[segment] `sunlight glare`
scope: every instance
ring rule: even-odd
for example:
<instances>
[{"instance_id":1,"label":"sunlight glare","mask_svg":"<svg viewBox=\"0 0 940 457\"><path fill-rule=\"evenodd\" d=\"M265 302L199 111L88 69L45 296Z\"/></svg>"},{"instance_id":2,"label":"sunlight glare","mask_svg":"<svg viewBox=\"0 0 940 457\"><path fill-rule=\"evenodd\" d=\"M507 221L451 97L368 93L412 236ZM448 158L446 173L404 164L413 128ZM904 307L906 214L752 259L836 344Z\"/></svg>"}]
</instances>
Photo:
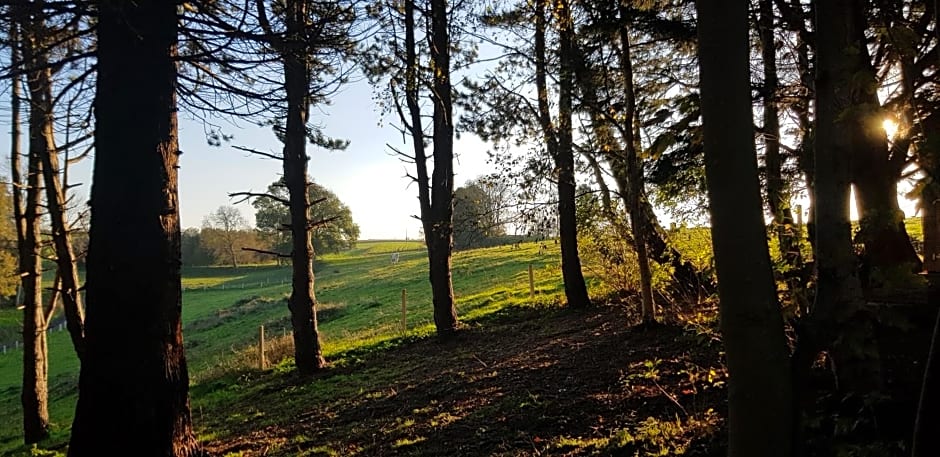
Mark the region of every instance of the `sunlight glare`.
<instances>
[{"instance_id":1,"label":"sunlight glare","mask_svg":"<svg viewBox=\"0 0 940 457\"><path fill-rule=\"evenodd\" d=\"M892 140L897 132L898 128L898 123L894 120L890 118L885 118L882 123L882 127L886 133L889 140Z\"/></svg>"}]
</instances>

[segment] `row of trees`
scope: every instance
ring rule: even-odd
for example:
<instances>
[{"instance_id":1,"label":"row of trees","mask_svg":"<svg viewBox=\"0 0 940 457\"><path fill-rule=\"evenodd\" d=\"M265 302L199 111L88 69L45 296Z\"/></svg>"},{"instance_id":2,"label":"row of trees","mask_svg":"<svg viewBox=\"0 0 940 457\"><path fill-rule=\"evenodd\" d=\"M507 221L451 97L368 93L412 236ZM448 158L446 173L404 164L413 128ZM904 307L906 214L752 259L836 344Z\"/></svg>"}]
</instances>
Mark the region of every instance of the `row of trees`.
<instances>
[{"instance_id":1,"label":"row of trees","mask_svg":"<svg viewBox=\"0 0 940 457\"><path fill-rule=\"evenodd\" d=\"M251 228L248 222L235 206L221 206L204 218L201 229L193 228L185 229L182 233L182 258L184 265L228 265L236 269L240 264L268 262L273 256L279 263L284 259L278 254L291 251L292 236L287 230L291 217L287 208L273 200L258 198L253 203L255 210L255 227ZM310 220L318 222L312 233L313 253L318 254L334 253L353 248L359 237L359 226L353 221L351 211L335 194L312 180L308 189L309 200L319 202L308 210ZM280 180L268 187L268 194L286 199L286 189Z\"/></svg>"},{"instance_id":2,"label":"row of trees","mask_svg":"<svg viewBox=\"0 0 940 457\"><path fill-rule=\"evenodd\" d=\"M45 331L48 312L42 305L40 282L40 223L45 208L51 223L59 271L56 289L64 296L70 331L82 364L70 455L102 455L132 451L141 455L197 455L202 453L192 433L188 402L188 377L181 335L180 255L181 243L177 190L178 144L176 113L179 99L197 115L210 112L247 115L271 124L285 144L284 154L267 154L283 163L287 195L248 195L273 200L288 208L288 221L274 220L291 233L290 252L276 253L290 258L293 266L293 292L289 302L294 330L296 364L303 373L322 368L313 291L311 231L333 220L312 220L309 209L319 201L309 201L306 147L307 140L329 147L342 147L308 125L306 111L343 78L323 75L339 68L333 56L349 46L350 5L290 1L239 5L234 2L50 2L39 0L0 4L10 58L3 73L11 82L13 195L24 303L24 430L27 443L36 442L48 434ZM91 151L88 141L93 126L94 176L90 200L91 225L86 274L87 320L79 300L77 275L66 219L67 164ZM20 151L21 124L28 125L28 155ZM252 63L261 76L252 80L241 77ZM25 123L20 117L22 100L27 102L29 115ZM236 86L243 83L255 87L241 92ZM43 189L49 198L40 203ZM19 158L29 158L25 168Z\"/></svg>"},{"instance_id":3,"label":"row of trees","mask_svg":"<svg viewBox=\"0 0 940 457\"><path fill-rule=\"evenodd\" d=\"M12 59L5 75L28 86L30 146L25 156L14 128L14 179L14 204L25 304L24 333L32 342L24 362L28 442L43 435L42 303L38 285L40 188L46 190L53 234L67 235L63 178L58 163L54 120L91 119L90 97L80 89L94 87L95 160L87 281L88 317L83 321L68 236L56 237L56 254L73 337L83 364L70 455L97 455L137 449L156 455L198 455L199 447L192 435L180 322L180 236L176 187L178 101L195 112L238 116L270 124L285 146L280 154L248 150L284 163L284 179L264 193L233 193L287 211L290 249L268 251L291 260L293 280L289 303L298 371L309 374L325 366L318 337L311 233L329 222L310 215L321 199L311 198L306 143L337 149L346 147L310 124L307 112L344 82L354 62L366 74L412 149L395 152L412 167L427 250L435 327L447 339L459 330L450 270L458 212L469 201L489 206L472 188L454 190L454 132L460 128L492 142L500 181L515 183L522 199L546 198L557 216L567 305L576 308L590 305L578 252L577 183L588 175L609 226L634 247L638 264L643 321L656 321L650 264L672 269L669 298L682 301L714 290L714 285L672 247L653 210L653 200L677 212L706 200L712 229L722 330L729 368L729 454L793 456L801 442L803 409L816 395L806 381L813 363L824 351L834 360L837 395L854 398L877 395L886 380L868 334L880 321L864 304L866 294L896 287L922 266L905 231L897 200L897 182L917 170L924 195L936 195L937 41L936 4L906 0L756 1L683 0L655 2L551 0L506 3L397 0L369 2L248 1L135 2L30 0L4 7ZM810 237L815 272L784 281L789 321L784 321L762 215L770 214L786 272L803 269L789 201L803 188L813 203ZM862 220L853 240L849 222L849 185L854 186ZM479 77L455 78L477 60L483 42L489 64ZM499 224L486 210L474 211L475 231ZM889 139L880 126L887 115L899 123L899 132ZM19 177L21 155L29 158L27 179ZM115 375L118 362L138 361ZM788 326L796 339L792 346L785 337Z\"/></svg>"}]
</instances>

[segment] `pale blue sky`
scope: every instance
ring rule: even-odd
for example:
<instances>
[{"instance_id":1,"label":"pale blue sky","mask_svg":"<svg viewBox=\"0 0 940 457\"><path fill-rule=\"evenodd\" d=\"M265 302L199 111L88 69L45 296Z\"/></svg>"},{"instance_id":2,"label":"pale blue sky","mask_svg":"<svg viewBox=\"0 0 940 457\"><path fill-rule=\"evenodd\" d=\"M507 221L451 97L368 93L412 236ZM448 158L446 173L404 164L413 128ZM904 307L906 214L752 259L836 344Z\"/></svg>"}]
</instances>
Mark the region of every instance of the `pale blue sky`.
<instances>
[{"instance_id":1,"label":"pale blue sky","mask_svg":"<svg viewBox=\"0 0 940 457\"><path fill-rule=\"evenodd\" d=\"M392 238L417 237L420 224L410 216L418 214L417 189L405 175L413 166L402 162L391 154L386 143L406 151L411 147L404 143L400 132L387 124L398 119L382 119L375 104L371 87L365 80L350 84L334 97L331 106L315 107L311 110L311 122L322 126L328 136L350 140L349 147L343 151L328 151L308 145L310 175L318 182L330 189L351 208L354 220L360 225L362 239ZM248 190L261 191L280 176L282 163L240 152L226 145L219 147L208 147L201 124L184 118L181 123L181 150L180 190L182 221L184 227L200 225L204 215L221 205L229 204L228 192ZM486 172L486 145L473 135L462 135L455 148L460 157L455 164L457 186ZM246 122L240 122L237 128L226 125L225 130L235 135L231 143L264 151L280 151L281 145L269 128L260 128ZM246 202L237 206L253 224L253 209Z\"/></svg>"},{"instance_id":2,"label":"pale blue sky","mask_svg":"<svg viewBox=\"0 0 940 457\"><path fill-rule=\"evenodd\" d=\"M373 88L364 80L349 84L333 97L332 105L311 108L311 122L322 126L328 136L350 140L350 146L344 151L327 151L308 145L310 175L338 195L351 209L355 222L360 225L362 239L388 239L417 238L420 225L412 216L418 213L417 190L404 175L414 167L391 155L386 143L406 151L410 148L397 130L388 124L398 119L382 119L373 99ZM200 227L204 216L220 206L233 204L227 193L241 191L263 191L281 175L281 162L255 156L233 149L231 144L272 152L280 151L282 146L270 130L245 121L233 122L222 118L212 120L235 138L229 143L216 148L208 145L203 124L181 111L180 116L180 147L182 151L180 174L181 221L183 227ZM487 172L487 146L474 136L465 134L456 142L455 151L459 156L455 164L456 186ZM74 190L77 202L86 200L90 189L92 161L90 157L70 170L70 181L84 183ZM254 226L254 209L247 202L237 205L250 224ZM0 174L9 176L8 152L4 152ZM3 134L0 143L3 151L9 151L9 134ZM10 131L9 110L2 118L5 133Z\"/></svg>"}]
</instances>

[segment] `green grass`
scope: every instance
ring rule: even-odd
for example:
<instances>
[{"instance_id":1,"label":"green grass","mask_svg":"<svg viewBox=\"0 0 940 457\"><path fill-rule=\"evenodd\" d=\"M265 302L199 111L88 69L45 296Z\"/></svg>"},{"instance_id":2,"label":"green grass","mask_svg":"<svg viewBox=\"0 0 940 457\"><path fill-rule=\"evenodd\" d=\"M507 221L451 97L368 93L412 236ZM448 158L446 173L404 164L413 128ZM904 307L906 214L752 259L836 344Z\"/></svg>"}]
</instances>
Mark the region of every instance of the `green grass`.
<instances>
[{"instance_id":1,"label":"green grass","mask_svg":"<svg viewBox=\"0 0 940 457\"><path fill-rule=\"evenodd\" d=\"M360 243L351 251L321 256L316 265L316 292L320 307L320 329L326 357L334 361L341 356L354 357L363 348L386 347L400 337L401 303L402 289L406 290L408 326L411 336L421 336L433 332L430 285L428 281L426 252L420 242L382 241ZM228 390L208 388L250 369L245 360L248 349L256 342L259 325L264 325L271 339L283 335L289 327L286 297L290 289L290 268L282 266L265 265L240 267L192 267L184 269L183 319L185 340L193 387L194 415L203 406L226 398ZM458 252L454 254L453 279L460 319L471 320L485 316L506 307L530 302L527 267L532 264L539 301L556 301L563 290L558 246L548 242L548 252L540 255L538 243L527 243L516 249L506 246ZM76 398L78 364L66 331L54 331L49 333L50 404L53 438L43 445L54 447L66 441ZM0 354L0 407L5 413L0 425L0 455L30 455L21 444L19 393L22 371L22 350ZM0 329L16 333L20 324L21 311L0 310ZM391 252L401 252L397 265L390 262ZM341 383L323 394L343 388ZM251 414L243 411L232 414Z\"/></svg>"},{"instance_id":2,"label":"green grass","mask_svg":"<svg viewBox=\"0 0 940 457\"><path fill-rule=\"evenodd\" d=\"M187 267L183 273L183 311L184 333L191 376L193 413L199 423L213 423L213 418L200 418L201 410L218 411L251 388L246 387L257 374L251 346L256 343L259 324L265 326L268 337L282 342L289 327L286 297L290 289L290 269L284 266L254 265L234 269L226 267ZM371 353L433 333L431 298L425 250L420 242L392 241L362 242L348 252L320 256L315 267L321 334L325 355L330 361L342 365ZM558 244L548 241L548 253L539 254L539 243L523 243L519 249L503 246L456 252L453 261L453 280L460 320L471 321L494 315L506 307L531 305L528 287L528 266L532 264L538 303L558 302L563 291ZM78 364L66 331L49 333L50 407L53 436L42 446L60 449L67 441L76 398ZM32 455L30 450L21 445L19 390L22 374L22 350L0 354L0 409L5 413L0 421L0 456ZM331 377L327 383L317 383L315 396L326 398L359 393L371 396L370 388L399 373L389 368L379 373L353 373ZM710 234L706 228L682 228L671 234L671 241L701 269L711 264ZM0 338L18 335L23 311L0 309ZM589 291L603 289L603 269L585 265ZM408 338L402 338L400 326L402 289L407 291ZM229 411L233 419L258 420L254 411ZM920 220L907 220L908 229L914 239L920 239ZM274 359L274 371L290 371L290 360ZM389 260L391 252L400 252L400 261L394 265ZM290 355L287 350L275 354Z\"/></svg>"}]
</instances>

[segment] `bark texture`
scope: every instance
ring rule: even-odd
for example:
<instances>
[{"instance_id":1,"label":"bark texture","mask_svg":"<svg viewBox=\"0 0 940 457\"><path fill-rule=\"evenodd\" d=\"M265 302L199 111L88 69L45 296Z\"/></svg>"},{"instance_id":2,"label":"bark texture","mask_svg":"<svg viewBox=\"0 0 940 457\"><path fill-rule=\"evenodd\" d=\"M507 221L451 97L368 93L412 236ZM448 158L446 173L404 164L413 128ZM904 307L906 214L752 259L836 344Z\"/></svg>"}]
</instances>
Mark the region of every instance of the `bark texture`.
<instances>
[{"instance_id":1,"label":"bark texture","mask_svg":"<svg viewBox=\"0 0 940 457\"><path fill-rule=\"evenodd\" d=\"M287 45L283 52L285 84L287 100L287 114L283 160L284 180L289 192L290 228L292 236L292 291L289 299L296 366L301 373L312 373L324 367L326 363L323 357L319 337L314 286L313 259L314 255L310 232L308 184L308 158L306 152L308 111L309 105L307 88L310 75L303 37L306 15L305 1L289 0L287 4Z\"/></svg>"},{"instance_id":2,"label":"bark texture","mask_svg":"<svg viewBox=\"0 0 940 457\"><path fill-rule=\"evenodd\" d=\"M80 282L68 227L65 189L59 178L58 152L55 144L52 82L52 71L48 68L29 73L28 82L30 97L30 124L36 123L35 128L31 127L31 149L34 142L41 162L42 180L45 190L48 213L52 231L52 241L55 248L58 280L57 285L61 290L67 326L73 346L80 359L84 353L84 311L79 290ZM31 56L31 61L42 67L48 65L44 56Z\"/></svg>"},{"instance_id":3,"label":"bark texture","mask_svg":"<svg viewBox=\"0 0 940 457\"><path fill-rule=\"evenodd\" d=\"M572 132L572 102L574 86L574 42L570 6L566 0L560 0L551 6L558 12L559 44L558 53L561 63L558 82L558 107L557 126L552 122L548 99L547 77L548 69L546 45L546 0L536 0L535 5L535 71L539 122L546 144L546 149L554 161L557 177L559 228L563 278L567 303L574 308L586 308L590 303L578 253L575 195L576 189Z\"/></svg>"},{"instance_id":4,"label":"bark texture","mask_svg":"<svg viewBox=\"0 0 940 457\"><path fill-rule=\"evenodd\" d=\"M36 138L38 126L31 106L29 121L29 142L25 202L21 199L23 182L20 173L20 82L14 79L12 91L13 128L11 138L11 161L13 188L13 203L17 229L18 271L20 275L24 309L22 334L24 343L21 403L23 410L24 440L26 444L36 443L49 435L48 394L48 372L46 328L46 320L42 305L40 244L41 166L39 151L41 144ZM11 30L12 43L23 44L23 49L30 46L25 43L26 33L19 35L19 27L15 23ZM17 46L13 46L11 62L16 66L20 61Z\"/></svg>"},{"instance_id":5,"label":"bark texture","mask_svg":"<svg viewBox=\"0 0 940 457\"><path fill-rule=\"evenodd\" d=\"M179 457L203 454L193 434L188 395L189 378L183 345L181 322L180 231L177 181L179 156L176 109L176 80L177 14L175 3L156 0L101 0L96 3L98 68L95 108L96 128L95 174L91 192L91 223L87 270L86 352L81 367L78 400L68 455L72 457L134 454L138 456Z\"/></svg>"},{"instance_id":6,"label":"bark texture","mask_svg":"<svg viewBox=\"0 0 940 457\"><path fill-rule=\"evenodd\" d=\"M450 75L450 39L449 35L448 4L447 0L430 0L431 26L430 51L433 74L431 97L433 104L433 168L430 184L431 190L429 219L424 223L429 259L434 321L438 335L447 337L455 333L458 328L451 268L453 245L453 197L454 191L453 138L454 132L452 90Z\"/></svg>"},{"instance_id":7,"label":"bark texture","mask_svg":"<svg viewBox=\"0 0 940 457\"><path fill-rule=\"evenodd\" d=\"M817 53L815 159L815 176L817 297L798 354L811 360L818 350L831 347L841 388L851 392L867 393L878 384L877 350L871 335L864 335L872 323L862 306L861 286L856 271L856 256L852 247L849 204L851 165L856 158L858 143L850 132L858 132L858 118L846 114L852 111L857 90L852 82L857 76L857 65L846 51L856 46L853 30L859 23L852 12L861 6L859 0L834 0L817 5ZM834 332L853 326L856 331L842 331L842 337L836 339ZM804 365L810 361L797 358L796 363Z\"/></svg>"},{"instance_id":8,"label":"bark texture","mask_svg":"<svg viewBox=\"0 0 940 457\"><path fill-rule=\"evenodd\" d=\"M643 182L642 163L638 153L638 143L635 139L635 97L629 31L626 24L627 14L625 6L621 2L619 6L620 22L619 34L620 42L620 50L619 54L624 92L626 101L623 115L622 130L624 153L623 160L629 180L629 192L622 193L630 215L631 229L634 235L634 247L637 257L641 290L641 316L644 323L655 323L655 310L652 291L652 277L646 240L650 237L644 232L650 227L645 218L646 214L641 210L642 198L645 194Z\"/></svg>"},{"instance_id":9,"label":"bark texture","mask_svg":"<svg viewBox=\"0 0 940 457\"><path fill-rule=\"evenodd\" d=\"M729 372L729 457L792 456L792 415L790 371L781 313L777 302L766 238L753 136L748 59L748 2L741 0L701 0L697 2L701 96L707 184L710 205L713 243L720 301L720 324L726 349Z\"/></svg>"}]
</instances>

